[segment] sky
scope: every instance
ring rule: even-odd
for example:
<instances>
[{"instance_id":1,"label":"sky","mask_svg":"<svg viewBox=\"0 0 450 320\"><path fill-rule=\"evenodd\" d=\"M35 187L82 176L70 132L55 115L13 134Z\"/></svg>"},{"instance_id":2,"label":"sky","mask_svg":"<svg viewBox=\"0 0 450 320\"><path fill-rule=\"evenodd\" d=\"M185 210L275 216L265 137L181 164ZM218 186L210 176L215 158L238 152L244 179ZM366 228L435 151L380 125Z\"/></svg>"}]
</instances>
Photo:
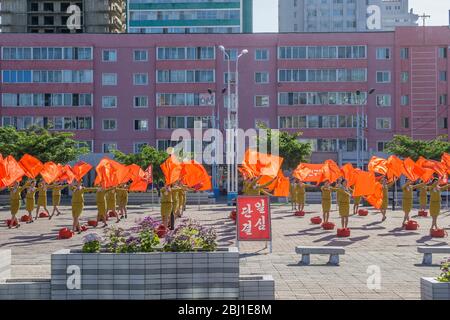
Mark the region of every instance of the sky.
<instances>
[{"instance_id":1,"label":"sky","mask_svg":"<svg viewBox=\"0 0 450 320\"><path fill-rule=\"evenodd\" d=\"M254 32L278 32L278 0L258 0L253 0L254 4ZM427 25L449 25L448 11L450 10L450 0L410 0L409 2L410 8L413 8L415 13L422 15L424 13L431 15L431 19L427 19ZM419 19L419 23L421 24L423 20ZM365 0L356 0L360 2ZM279 0L280 1L287 1L285 0Z\"/></svg>"}]
</instances>

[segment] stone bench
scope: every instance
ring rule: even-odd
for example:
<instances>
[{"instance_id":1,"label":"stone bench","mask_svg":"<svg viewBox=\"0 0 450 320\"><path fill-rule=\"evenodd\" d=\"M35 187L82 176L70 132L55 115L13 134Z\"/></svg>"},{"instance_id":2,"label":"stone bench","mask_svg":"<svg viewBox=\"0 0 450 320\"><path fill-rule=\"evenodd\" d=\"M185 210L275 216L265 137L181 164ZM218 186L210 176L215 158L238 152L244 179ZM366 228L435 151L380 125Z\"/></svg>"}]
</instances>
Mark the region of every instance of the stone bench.
<instances>
[{"instance_id":1,"label":"stone bench","mask_svg":"<svg viewBox=\"0 0 450 320\"><path fill-rule=\"evenodd\" d=\"M301 264L306 265L310 265L310 255L313 254L326 255L330 255L330 258L328 264L333 265L339 265L339 255L345 254L345 249L341 247L314 247L298 246L295 253L303 255L302 256Z\"/></svg>"},{"instance_id":2,"label":"stone bench","mask_svg":"<svg viewBox=\"0 0 450 320\"><path fill-rule=\"evenodd\" d=\"M448 246L421 246L423 247L418 247L418 252L423 254L423 259L422 264L425 265L432 265L432 254L450 254L450 247Z\"/></svg>"}]
</instances>

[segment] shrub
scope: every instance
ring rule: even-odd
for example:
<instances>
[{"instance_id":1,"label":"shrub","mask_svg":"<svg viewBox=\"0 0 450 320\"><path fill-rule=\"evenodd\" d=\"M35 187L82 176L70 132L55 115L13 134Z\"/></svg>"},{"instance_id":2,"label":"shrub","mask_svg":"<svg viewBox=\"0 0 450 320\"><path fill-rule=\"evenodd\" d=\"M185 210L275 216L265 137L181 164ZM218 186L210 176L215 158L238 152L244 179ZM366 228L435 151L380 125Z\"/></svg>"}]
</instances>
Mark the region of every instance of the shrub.
<instances>
[{"instance_id":1,"label":"shrub","mask_svg":"<svg viewBox=\"0 0 450 320\"><path fill-rule=\"evenodd\" d=\"M90 234L87 234L87 235L83 237L83 243L82 252L87 253L95 253L100 252L101 244L103 240L100 236L94 233Z\"/></svg>"},{"instance_id":2,"label":"shrub","mask_svg":"<svg viewBox=\"0 0 450 320\"><path fill-rule=\"evenodd\" d=\"M441 274L437 279L438 281L443 282L450 282L450 258L448 258L441 263Z\"/></svg>"},{"instance_id":3,"label":"shrub","mask_svg":"<svg viewBox=\"0 0 450 320\"><path fill-rule=\"evenodd\" d=\"M166 237L166 242L164 246L164 251L178 252L207 251L214 251L217 247L217 241L216 243L217 236L214 230L203 226L192 220L184 220L179 226Z\"/></svg>"}]
</instances>

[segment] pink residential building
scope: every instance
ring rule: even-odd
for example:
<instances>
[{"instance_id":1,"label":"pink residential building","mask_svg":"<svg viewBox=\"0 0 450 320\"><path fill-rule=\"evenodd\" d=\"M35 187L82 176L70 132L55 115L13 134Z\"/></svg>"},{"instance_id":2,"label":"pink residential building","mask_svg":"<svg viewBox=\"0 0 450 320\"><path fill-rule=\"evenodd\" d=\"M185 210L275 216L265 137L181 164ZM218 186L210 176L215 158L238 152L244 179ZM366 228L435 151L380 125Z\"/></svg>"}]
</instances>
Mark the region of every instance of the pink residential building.
<instances>
[{"instance_id":1,"label":"pink residential building","mask_svg":"<svg viewBox=\"0 0 450 320\"><path fill-rule=\"evenodd\" d=\"M431 139L448 133L449 58L450 29L446 27L402 27L393 32L361 33L285 34L194 34L190 35L138 34L0 34L1 58L0 110L1 126L12 125L22 130L33 124L49 126L55 130L74 131L77 139L88 143L94 153L104 153L115 147L124 152L138 152L143 143L166 149L171 143L171 134L175 128L193 128L195 120L202 120L205 127L211 127L214 107L220 110L221 129L225 126L227 94L222 92L227 86L227 62L218 47L224 45L232 59L244 48L250 52L239 60L239 128L254 128L257 122L263 122L274 128L303 132L302 139L313 142L316 160L332 156L341 161L354 161L356 146L356 115L359 105L363 104L367 119L365 133L368 154L383 152L385 143L396 134L409 135L417 139ZM235 62L231 60L231 71L235 69Z\"/></svg>"}]
</instances>

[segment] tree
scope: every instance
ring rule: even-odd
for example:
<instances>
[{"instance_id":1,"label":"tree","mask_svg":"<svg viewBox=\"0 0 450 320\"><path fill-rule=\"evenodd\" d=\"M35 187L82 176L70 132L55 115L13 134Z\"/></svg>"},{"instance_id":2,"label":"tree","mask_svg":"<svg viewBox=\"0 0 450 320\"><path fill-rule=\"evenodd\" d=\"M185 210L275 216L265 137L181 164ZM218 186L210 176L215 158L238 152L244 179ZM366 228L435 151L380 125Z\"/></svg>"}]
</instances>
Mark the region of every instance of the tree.
<instances>
[{"instance_id":1,"label":"tree","mask_svg":"<svg viewBox=\"0 0 450 320\"><path fill-rule=\"evenodd\" d=\"M285 131L274 131L266 126L265 124L258 124L258 128L267 130L267 139L259 137L258 140L258 147L262 144L267 144L267 152L270 153L271 147L271 143L272 139L279 139L279 155L284 158L283 165L283 170L290 170L295 169L298 165L300 163L309 161L312 151L312 147L310 143L304 143L299 141L299 139L303 134L302 132L298 132L291 134Z\"/></svg>"},{"instance_id":2,"label":"tree","mask_svg":"<svg viewBox=\"0 0 450 320\"><path fill-rule=\"evenodd\" d=\"M409 157L415 161L421 156L427 159L440 161L442 156L445 152L450 152L450 143L447 136L441 136L433 140L428 141L420 140L414 140L407 136L400 135L396 135L387 145L386 151L397 156L405 158Z\"/></svg>"},{"instance_id":3,"label":"tree","mask_svg":"<svg viewBox=\"0 0 450 320\"><path fill-rule=\"evenodd\" d=\"M155 182L163 181L164 176L161 170L160 165L167 159L169 155L164 151L160 151L152 147L148 146L144 146L140 153L132 154L125 154L119 151L113 151L114 156L115 160L123 164L128 165L135 164L139 166L145 170L151 164L153 168L153 178Z\"/></svg>"},{"instance_id":4,"label":"tree","mask_svg":"<svg viewBox=\"0 0 450 320\"><path fill-rule=\"evenodd\" d=\"M88 148L84 147L80 147L80 143L73 139L74 134L65 132L50 132L44 128L36 127L32 127L23 131L18 131L13 127L9 126L0 128L0 154L7 155L11 155L18 160L25 154L29 154L44 162L52 161L56 163L66 164L71 161L77 160L79 156L89 152Z\"/></svg>"}]
</instances>

